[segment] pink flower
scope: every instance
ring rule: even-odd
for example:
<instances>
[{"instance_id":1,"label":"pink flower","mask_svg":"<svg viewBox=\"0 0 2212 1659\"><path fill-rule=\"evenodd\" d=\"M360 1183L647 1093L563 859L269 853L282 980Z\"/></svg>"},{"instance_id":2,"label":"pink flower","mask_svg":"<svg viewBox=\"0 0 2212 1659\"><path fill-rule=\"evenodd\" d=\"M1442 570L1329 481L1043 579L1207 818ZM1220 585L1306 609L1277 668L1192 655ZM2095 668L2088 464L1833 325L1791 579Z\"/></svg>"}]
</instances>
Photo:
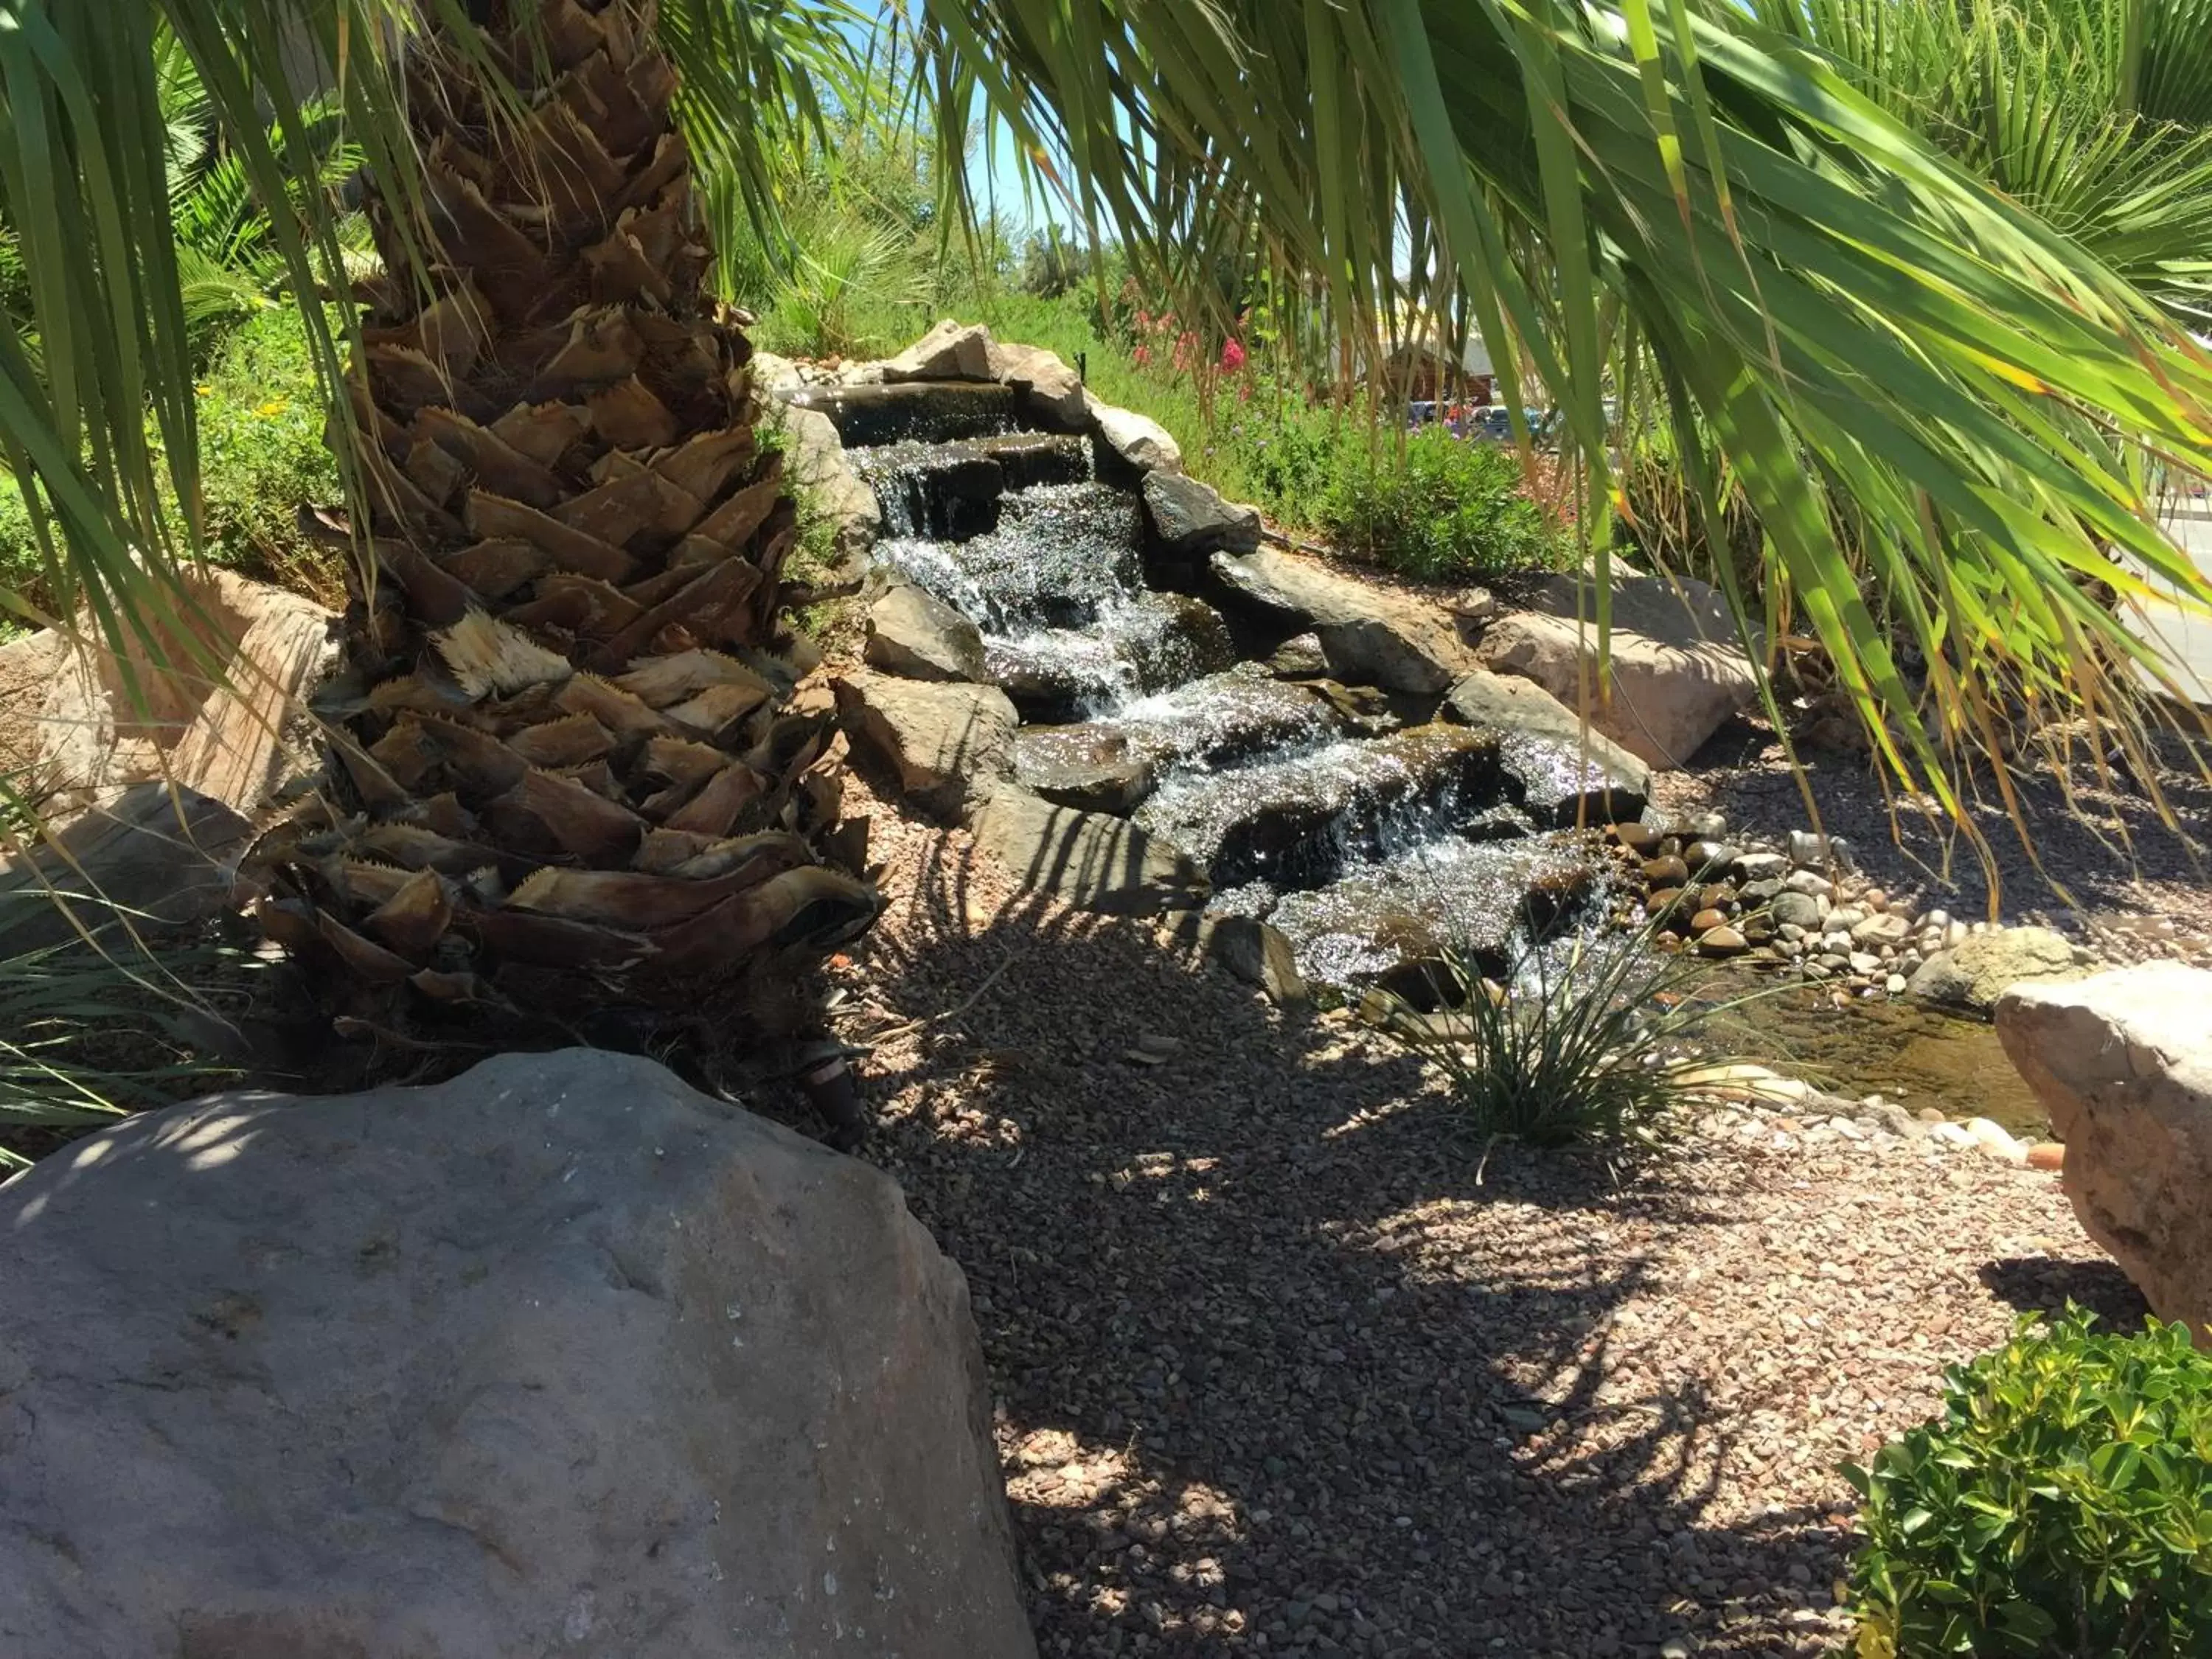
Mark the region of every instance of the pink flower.
<instances>
[{"instance_id":1,"label":"pink flower","mask_svg":"<svg viewBox=\"0 0 2212 1659\"><path fill-rule=\"evenodd\" d=\"M1232 337L1224 343L1219 366L1225 371L1234 373L1244 367L1247 358L1245 349L1237 340Z\"/></svg>"},{"instance_id":2,"label":"pink flower","mask_svg":"<svg viewBox=\"0 0 2212 1659\"><path fill-rule=\"evenodd\" d=\"M1132 354L1133 361L1139 366L1148 365L1151 361L1152 355L1149 347L1140 344L1135 347Z\"/></svg>"}]
</instances>

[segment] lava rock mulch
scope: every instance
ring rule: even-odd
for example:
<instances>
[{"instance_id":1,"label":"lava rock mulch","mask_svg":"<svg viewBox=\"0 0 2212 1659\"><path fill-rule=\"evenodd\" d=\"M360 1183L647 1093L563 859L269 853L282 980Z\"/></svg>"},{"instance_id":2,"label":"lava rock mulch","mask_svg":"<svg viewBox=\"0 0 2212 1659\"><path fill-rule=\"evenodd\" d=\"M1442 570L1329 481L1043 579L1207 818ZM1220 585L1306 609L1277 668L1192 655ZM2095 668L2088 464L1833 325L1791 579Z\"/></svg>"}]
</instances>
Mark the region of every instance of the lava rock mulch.
<instances>
[{"instance_id":1,"label":"lava rock mulch","mask_svg":"<svg viewBox=\"0 0 2212 1659\"><path fill-rule=\"evenodd\" d=\"M869 1091L884 1123L870 1147L967 1274L997 1401L997 1427L1037 1637L1046 1656L1156 1653L1632 1655L1824 1653L1849 1637L1833 1598L1851 1543L1852 1494L1835 1468L1933 1412L1943 1366L2002 1340L2018 1310L2081 1298L2133 1321L2142 1304L2080 1232L2052 1176L1899 1140L1881 1148L1779 1120L1692 1136L1653 1164L1616 1176L1599 1157L1485 1147L1460 1133L1444 1096L1402 1050L1340 1018L1280 1013L1244 985L1164 952L1149 927L1009 902L1006 874L949 835L878 818L893 908L842 972L846 1035L876 1042Z\"/></svg>"}]
</instances>

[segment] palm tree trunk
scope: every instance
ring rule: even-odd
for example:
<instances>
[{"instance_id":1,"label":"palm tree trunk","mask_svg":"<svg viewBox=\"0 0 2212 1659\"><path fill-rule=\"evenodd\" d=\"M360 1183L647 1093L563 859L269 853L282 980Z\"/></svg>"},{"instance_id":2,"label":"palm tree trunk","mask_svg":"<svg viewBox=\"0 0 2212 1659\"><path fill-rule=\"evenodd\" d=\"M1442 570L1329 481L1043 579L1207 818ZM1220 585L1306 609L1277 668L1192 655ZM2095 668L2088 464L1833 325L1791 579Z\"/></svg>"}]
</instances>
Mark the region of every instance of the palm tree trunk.
<instances>
[{"instance_id":1,"label":"palm tree trunk","mask_svg":"<svg viewBox=\"0 0 2212 1659\"><path fill-rule=\"evenodd\" d=\"M854 937L879 908L864 872L866 821L843 824L830 714L793 708L789 672L774 654L782 565L798 532L778 454L760 443L740 320L701 291L709 262L683 140L670 116L676 79L652 40L652 0L545 0L534 40L496 3L483 38L522 95L524 120L503 119L446 41L410 64L410 100L426 181L428 293L407 277L397 201L374 208L389 270L365 322L354 450L373 510L374 578L349 612L350 677L330 705L344 716L323 803L276 847L276 893L261 909L270 935L370 986L447 1000L698 1002L702 977L739 976Z\"/></svg>"}]
</instances>

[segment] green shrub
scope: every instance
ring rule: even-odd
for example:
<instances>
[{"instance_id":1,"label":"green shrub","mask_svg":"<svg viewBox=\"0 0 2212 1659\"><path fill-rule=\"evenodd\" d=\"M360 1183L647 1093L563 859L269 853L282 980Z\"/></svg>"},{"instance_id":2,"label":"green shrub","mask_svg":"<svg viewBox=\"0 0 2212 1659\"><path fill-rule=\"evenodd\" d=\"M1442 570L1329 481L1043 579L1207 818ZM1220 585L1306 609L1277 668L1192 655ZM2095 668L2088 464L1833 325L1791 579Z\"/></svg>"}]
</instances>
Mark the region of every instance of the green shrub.
<instances>
[{"instance_id":1,"label":"green shrub","mask_svg":"<svg viewBox=\"0 0 2212 1659\"><path fill-rule=\"evenodd\" d=\"M2092 1333L2090 1316L2071 1307L2045 1328L2025 1319L2008 1346L1948 1371L1943 1416L1885 1447L1869 1469L1844 1470L1863 1497L1863 1542L1850 1576L1862 1659L1914 1659L1920 1655L2094 1655L2100 1659L2198 1659L2212 1651L2212 1356L2194 1351L2185 1327L2151 1321L2138 1336Z\"/></svg>"},{"instance_id":2,"label":"green shrub","mask_svg":"<svg viewBox=\"0 0 2212 1659\"><path fill-rule=\"evenodd\" d=\"M199 388L200 495L208 555L215 562L309 594L326 604L343 604L343 554L305 539L296 527L297 507L303 501L335 502L343 494L336 464L324 441L325 403L300 315L293 307L270 305L260 309L227 338ZM52 609L29 514L14 479L0 479L0 588L24 593L42 608Z\"/></svg>"},{"instance_id":3,"label":"green shrub","mask_svg":"<svg viewBox=\"0 0 2212 1659\"><path fill-rule=\"evenodd\" d=\"M1583 1143L1651 1147L1664 1139L1668 1121L1695 1073L1710 1066L1687 1044L1716 1006L1699 999L1669 994L1698 971L1689 957L1661 954L1649 926L1632 936L1575 933L1521 942L1498 983L1486 981L1474 961L1449 950L1428 977L1449 1008L1427 1015L1388 994L1374 993L1389 1028L1410 1046L1442 1066L1468 1128L1486 1138L1508 1138L1545 1147Z\"/></svg>"},{"instance_id":4,"label":"green shrub","mask_svg":"<svg viewBox=\"0 0 2212 1659\"><path fill-rule=\"evenodd\" d=\"M1503 446L1456 438L1439 426L1428 426L1410 435L1401 446L1385 441L1344 460L1319 505L1319 525L1340 550L1420 578L1489 577L1523 569L1556 567L1562 562L1565 538L1537 504L1522 492L1522 470L1517 455Z\"/></svg>"}]
</instances>

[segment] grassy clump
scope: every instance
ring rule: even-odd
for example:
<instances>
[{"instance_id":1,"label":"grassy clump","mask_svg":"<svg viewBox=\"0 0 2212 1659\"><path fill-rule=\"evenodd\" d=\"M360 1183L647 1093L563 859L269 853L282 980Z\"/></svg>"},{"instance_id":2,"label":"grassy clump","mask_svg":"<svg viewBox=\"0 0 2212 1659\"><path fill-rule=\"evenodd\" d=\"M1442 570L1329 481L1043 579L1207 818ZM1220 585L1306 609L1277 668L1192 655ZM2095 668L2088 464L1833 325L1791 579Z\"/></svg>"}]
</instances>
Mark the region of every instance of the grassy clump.
<instances>
[{"instance_id":1,"label":"grassy clump","mask_svg":"<svg viewBox=\"0 0 2212 1659\"><path fill-rule=\"evenodd\" d=\"M1386 997L1386 1021L1401 1039L1442 1066L1467 1127L1486 1139L1506 1138L1546 1148L1583 1142L1613 1147L1650 1147L1658 1145L1693 1073L1711 1066L1687 1046L1715 1006L1671 993L1696 969L1686 959L1658 951L1648 930L1626 938L1598 934L1522 942L1501 981L1488 981L1468 959L1449 950L1431 973L1448 1012L1426 1015Z\"/></svg>"},{"instance_id":2,"label":"grassy clump","mask_svg":"<svg viewBox=\"0 0 2212 1659\"><path fill-rule=\"evenodd\" d=\"M300 315L295 307L272 305L261 308L222 341L199 388L200 510L210 561L337 605L343 604L343 554L303 538L296 527L297 507L304 501L332 502L343 498L339 473L324 440L325 401ZM54 601L27 507L15 481L0 477L0 587L25 596L51 615Z\"/></svg>"},{"instance_id":3,"label":"grassy clump","mask_svg":"<svg viewBox=\"0 0 2212 1659\"><path fill-rule=\"evenodd\" d=\"M1419 578L1491 577L1520 570L1557 568L1565 562L1566 535L1522 489L1522 468L1516 453L1496 444L1462 440L1433 425L1413 434L1401 447L1339 459L1316 515L1323 531L1340 550Z\"/></svg>"},{"instance_id":4,"label":"grassy clump","mask_svg":"<svg viewBox=\"0 0 2212 1659\"><path fill-rule=\"evenodd\" d=\"M1921 1655L1972 1654L1984 1659L2077 1653L2107 1659L2193 1659L2212 1652L2212 1356L2193 1349L2185 1327L2152 1321L2140 1335L2094 1333L2090 1316L2072 1307L2045 1327L2026 1319L2007 1346L1948 1371L1942 1417L1890 1443L1867 1468L1844 1470L1862 1494L1864 1541L1852 1565L1850 1601L1860 1622L1860 1659L1910 1659Z\"/></svg>"}]
</instances>

